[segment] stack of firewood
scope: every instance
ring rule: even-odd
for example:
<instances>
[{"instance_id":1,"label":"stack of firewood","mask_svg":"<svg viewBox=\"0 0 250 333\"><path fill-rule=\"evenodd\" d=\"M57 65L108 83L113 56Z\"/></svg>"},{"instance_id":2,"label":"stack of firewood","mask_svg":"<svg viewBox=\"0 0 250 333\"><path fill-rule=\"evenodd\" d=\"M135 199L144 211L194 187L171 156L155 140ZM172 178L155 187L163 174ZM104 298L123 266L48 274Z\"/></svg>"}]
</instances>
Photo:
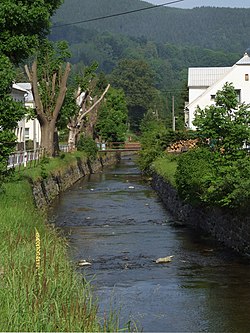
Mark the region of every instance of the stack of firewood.
<instances>
[{"instance_id":1,"label":"stack of firewood","mask_svg":"<svg viewBox=\"0 0 250 333\"><path fill-rule=\"evenodd\" d=\"M186 140L181 140L176 142L172 144L167 148L167 152L174 153L178 153L187 151L196 147L197 145L198 139L190 139Z\"/></svg>"}]
</instances>

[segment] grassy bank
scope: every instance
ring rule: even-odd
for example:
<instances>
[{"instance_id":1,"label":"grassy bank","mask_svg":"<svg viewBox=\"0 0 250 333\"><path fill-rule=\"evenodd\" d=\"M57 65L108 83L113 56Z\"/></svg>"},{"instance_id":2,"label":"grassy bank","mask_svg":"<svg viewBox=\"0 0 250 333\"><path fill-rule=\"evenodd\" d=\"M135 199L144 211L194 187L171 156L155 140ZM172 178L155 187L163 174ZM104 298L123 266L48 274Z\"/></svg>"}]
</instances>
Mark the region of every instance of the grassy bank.
<instances>
[{"instance_id":1,"label":"grassy bank","mask_svg":"<svg viewBox=\"0 0 250 333\"><path fill-rule=\"evenodd\" d=\"M162 176L165 180L169 182L174 186L176 185L175 180L175 171L176 173L178 155L173 155L167 154L162 157L162 156L158 158L153 162L152 169L158 174Z\"/></svg>"},{"instance_id":2,"label":"grassy bank","mask_svg":"<svg viewBox=\"0 0 250 333\"><path fill-rule=\"evenodd\" d=\"M108 319L100 320L97 314L97 305L92 299L90 286L82 281L81 276L76 273L73 266L67 258L67 245L65 240L59 236L56 230L46 224L45 217L35 209L29 182L25 177L18 177L19 179L6 185L6 191L0 195L0 235L1 239L0 254L0 331L85 331L116 331L118 323ZM62 163L68 164L67 158L73 158L64 156L63 162L54 160L45 166L37 168L31 171L33 177L41 177L41 172L49 172L58 167L62 167ZM36 240L36 228L40 238L40 252L38 238ZM24 175L30 171L25 171L20 175Z\"/></svg>"}]
</instances>

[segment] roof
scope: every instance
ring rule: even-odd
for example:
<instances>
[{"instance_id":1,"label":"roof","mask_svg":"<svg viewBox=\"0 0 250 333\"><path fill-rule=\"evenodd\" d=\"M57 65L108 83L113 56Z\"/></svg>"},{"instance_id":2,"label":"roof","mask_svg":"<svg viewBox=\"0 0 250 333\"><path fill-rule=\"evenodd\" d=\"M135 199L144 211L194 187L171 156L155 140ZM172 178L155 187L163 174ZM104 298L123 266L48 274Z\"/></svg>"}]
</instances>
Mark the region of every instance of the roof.
<instances>
[{"instance_id":1,"label":"roof","mask_svg":"<svg viewBox=\"0 0 250 333\"><path fill-rule=\"evenodd\" d=\"M195 68L189 68L188 77L188 86L191 87L209 87L231 70L232 67L204 67L202 68L199 67Z\"/></svg>"},{"instance_id":2,"label":"roof","mask_svg":"<svg viewBox=\"0 0 250 333\"><path fill-rule=\"evenodd\" d=\"M250 65L250 57L248 53L245 53L243 57L235 64L237 65Z\"/></svg>"},{"instance_id":3,"label":"roof","mask_svg":"<svg viewBox=\"0 0 250 333\"><path fill-rule=\"evenodd\" d=\"M33 95L31 89L31 83L25 82L23 83L18 83L18 86L22 88L23 90L24 88L26 92L27 91L28 94L27 95L25 98L25 101L28 102L33 102L34 100Z\"/></svg>"},{"instance_id":4,"label":"roof","mask_svg":"<svg viewBox=\"0 0 250 333\"><path fill-rule=\"evenodd\" d=\"M27 90L19 85L14 83L12 85L12 89L13 89L27 93Z\"/></svg>"}]
</instances>

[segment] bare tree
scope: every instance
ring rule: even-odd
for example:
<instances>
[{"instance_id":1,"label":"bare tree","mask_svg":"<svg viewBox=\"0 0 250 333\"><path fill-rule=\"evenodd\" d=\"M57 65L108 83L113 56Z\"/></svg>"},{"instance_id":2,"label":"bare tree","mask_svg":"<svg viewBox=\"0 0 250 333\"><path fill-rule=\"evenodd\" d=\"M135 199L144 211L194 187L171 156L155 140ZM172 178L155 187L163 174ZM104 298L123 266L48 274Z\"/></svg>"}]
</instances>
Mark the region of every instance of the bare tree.
<instances>
[{"instance_id":1,"label":"bare tree","mask_svg":"<svg viewBox=\"0 0 250 333\"><path fill-rule=\"evenodd\" d=\"M84 92L83 93L79 87L75 97L75 101L77 106L77 111L74 116L72 116L69 120L67 127L69 130L68 142L68 146L70 151L74 151L76 148L77 140L79 135L82 131L84 126L84 120L88 114L93 113L97 113L98 108L105 96L108 91L110 84L108 84L101 96L99 98L96 96L92 99L88 92L88 91ZM92 119L92 125L94 125L94 119Z\"/></svg>"}]
</instances>

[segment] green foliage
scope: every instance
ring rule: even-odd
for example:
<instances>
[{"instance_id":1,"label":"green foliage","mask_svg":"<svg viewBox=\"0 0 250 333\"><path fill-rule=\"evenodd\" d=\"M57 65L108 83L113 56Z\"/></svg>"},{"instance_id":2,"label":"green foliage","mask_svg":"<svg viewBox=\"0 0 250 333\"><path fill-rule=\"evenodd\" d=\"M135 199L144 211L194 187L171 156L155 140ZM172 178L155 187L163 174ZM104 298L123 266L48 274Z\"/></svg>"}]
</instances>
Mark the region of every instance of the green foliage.
<instances>
[{"instance_id":1,"label":"green foliage","mask_svg":"<svg viewBox=\"0 0 250 333\"><path fill-rule=\"evenodd\" d=\"M48 29L50 25L50 17L62 2L61 0L43 0L45 1L37 0L32 1L28 0L17 1L7 0L1 0L0 7L0 54L6 55L13 63L17 64L21 61L26 58L38 47L40 39L45 37L48 32Z\"/></svg>"},{"instance_id":2,"label":"green foliage","mask_svg":"<svg viewBox=\"0 0 250 333\"><path fill-rule=\"evenodd\" d=\"M212 163L213 155L211 151L207 149L203 148L197 148L189 151L181 155L178 160L178 164L175 176L176 185L177 185L178 192L181 198L193 204L201 203L204 196L211 183L211 180L214 176L214 168Z\"/></svg>"},{"instance_id":3,"label":"green foliage","mask_svg":"<svg viewBox=\"0 0 250 333\"><path fill-rule=\"evenodd\" d=\"M113 89L115 88L110 88L107 94L104 102L99 111L98 118L96 125L96 135L100 137L104 140L108 142L121 142L125 141L126 136L127 124L127 115L128 113L124 94L121 90Z\"/></svg>"},{"instance_id":4,"label":"green foliage","mask_svg":"<svg viewBox=\"0 0 250 333\"><path fill-rule=\"evenodd\" d=\"M153 104L154 97L156 93L156 89L154 87L154 78L155 74L152 69L145 61L139 60L134 60L124 59L119 63L112 73L111 82L113 83L114 87L122 89L124 91L129 112L129 119L131 124L131 128L138 130L140 122L145 114Z\"/></svg>"},{"instance_id":5,"label":"green foliage","mask_svg":"<svg viewBox=\"0 0 250 333\"><path fill-rule=\"evenodd\" d=\"M7 167L7 162L9 155L13 152L14 146L15 148L16 137L13 131L17 125L18 122L25 113L25 109L21 103L14 101L10 95L11 88L12 82L15 74L14 69L9 60L6 56L0 55L0 188L4 180L8 174Z\"/></svg>"},{"instance_id":6,"label":"green foliage","mask_svg":"<svg viewBox=\"0 0 250 333\"><path fill-rule=\"evenodd\" d=\"M232 84L226 83L222 90L217 92L215 100L216 104L206 108L204 110L198 109L195 116L194 125L197 126L197 130L203 138L203 145L210 145L217 152L223 149L224 155L228 156L232 159L237 158L246 152L242 149L243 145L250 142L250 126L249 105L241 104L238 105L237 96L236 92Z\"/></svg>"},{"instance_id":7,"label":"green foliage","mask_svg":"<svg viewBox=\"0 0 250 333\"><path fill-rule=\"evenodd\" d=\"M179 194L183 199L196 204L204 203L207 205L226 207L232 209L239 209L247 212L250 195L250 182L249 178L250 164L249 156L242 146L246 143L249 143L250 135L250 119L249 106L244 104L238 104L237 100L237 96L233 86L227 83L216 95L216 104L202 110L198 110L194 123L197 127L201 140L202 148L196 149L188 152L181 156L179 160L176 175L176 182Z\"/></svg>"},{"instance_id":8,"label":"green foliage","mask_svg":"<svg viewBox=\"0 0 250 333\"><path fill-rule=\"evenodd\" d=\"M140 168L143 172L149 172L152 164L156 158L162 155L164 151L172 140L173 138L173 133L166 129L165 125L160 121L154 120L150 120L148 121L143 121L141 126L142 134L140 139L142 147L142 150L140 151L138 163Z\"/></svg>"},{"instance_id":9,"label":"green foliage","mask_svg":"<svg viewBox=\"0 0 250 333\"><path fill-rule=\"evenodd\" d=\"M167 6L153 10L143 11L107 20L101 20L87 23L87 26L82 25L85 30L85 41L93 37L88 30L96 30L99 32L107 31L124 35L130 36L142 43L147 39L162 44L169 43L187 46L197 46L217 50L226 50L226 52L243 52L249 44L248 34L250 13L250 9L242 8L235 9L227 8L204 7L191 9L180 9ZM151 4L137 0L96 0L65 0L63 4L54 17L54 22L63 23L79 21L95 17L107 15L149 6ZM119 41L110 43L108 36L101 46L111 57L111 63L113 60L113 54L119 56L120 45ZM79 28L72 31L73 37L80 42ZM154 56L155 49L149 45L147 49L148 56ZM193 61L200 61L200 54L193 52ZM188 54L183 54L183 57L192 57ZM70 30L67 25L64 31ZM178 57L175 62L178 64ZM224 52L217 51L219 54ZM59 28L53 29L57 31Z\"/></svg>"},{"instance_id":10,"label":"green foliage","mask_svg":"<svg viewBox=\"0 0 250 333\"><path fill-rule=\"evenodd\" d=\"M93 160L95 159L98 151L98 148L95 142L92 138L88 137L86 137L83 135L81 135L79 140L77 144L77 150L82 151L85 153L88 159Z\"/></svg>"},{"instance_id":11,"label":"green foliage","mask_svg":"<svg viewBox=\"0 0 250 333\"><path fill-rule=\"evenodd\" d=\"M63 105L59 117L58 122L58 126L61 130L65 129L70 120L78 115L80 111L79 106L76 102L76 95L79 88L81 89L81 92L84 92L90 95L93 89L97 93L99 92L98 88L100 87L95 85L100 82L97 79L97 83L93 81L96 77L96 71L98 67L98 62L94 62L89 66L84 66L81 69L82 73L77 72L73 74L70 78L69 83Z\"/></svg>"},{"instance_id":12,"label":"green foliage","mask_svg":"<svg viewBox=\"0 0 250 333\"><path fill-rule=\"evenodd\" d=\"M159 36L165 37L172 28L167 29L153 38L145 37L145 31L149 28L146 22L139 37L132 37L140 28L136 14L126 17L132 21L124 26L119 24L118 30L112 28L114 22L109 20L98 21L93 25L88 23L88 28L84 25L55 28L51 36L53 40L65 39L69 42L73 55L72 62L76 63L76 67L90 65L95 58L98 62L100 70L114 77L114 81L121 81L117 87L122 87L125 91L130 115L134 117L132 125L133 129L138 131L138 125L144 113L150 109L156 110L161 117L167 120L167 127L171 127L172 94L175 98L176 128L183 129L184 125L183 113L184 103L187 99L187 68L195 66L232 66L239 58L245 46L237 48L233 54L232 50L222 51L217 51L222 48L220 43L216 50L207 49L207 44L211 41L210 34L205 46L195 45L179 43L178 39L183 37L179 30L179 24L178 19L174 24L178 23L178 33L174 34L175 40L158 40ZM144 101L143 89L133 90L139 79L132 83L128 89L119 77L124 74L117 72L118 63L127 60L146 63L152 73L151 78L151 84L153 88L153 94L150 99L147 91ZM100 14L100 7L104 13L108 7L110 11L120 11L121 6L130 6L135 8L136 2L126 1L122 3L113 1L98 3L94 0L88 3L88 8L84 8L84 15L91 16ZM78 9L84 4L76 0L71 2L66 1L59 11L55 19L59 18L65 23L68 19L68 5L71 12L74 7ZM194 39L198 36L192 31L197 27L194 20L195 27L190 24L185 30L192 29L188 37ZM157 14L157 20L163 19L159 13L169 10L165 8L152 12L150 16ZM128 32L130 25L136 23L137 27L134 31ZM140 22L144 21L144 12L140 14ZM157 24L154 28L161 30L162 25ZM134 105L130 106L131 99L135 101ZM141 74L134 68L136 75ZM98 29L99 23L104 29ZM180 13L187 13L183 9ZM74 13L74 20L78 13ZM213 31L213 36L218 32ZM170 21L164 21L165 25ZM194 11L188 10L189 14ZM111 74L114 69L115 75ZM151 25L150 34L153 29ZM210 20L215 19L214 15ZM170 9L172 14L174 9ZM235 45L235 39L232 39Z\"/></svg>"},{"instance_id":13,"label":"green foliage","mask_svg":"<svg viewBox=\"0 0 250 333\"><path fill-rule=\"evenodd\" d=\"M166 181L170 183L174 186L176 186L175 176L177 165L177 163L179 156L165 153L163 156L159 156L152 164L152 168L157 174L162 176Z\"/></svg>"},{"instance_id":14,"label":"green foliage","mask_svg":"<svg viewBox=\"0 0 250 333\"><path fill-rule=\"evenodd\" d=\"M44 40L39 49L37 53L37 59L38 63L37 70L39 86L39 93L43 106L43 110L48 120L52 118L54 109L57 97L59 92L60 86L60 81L62 73L62 68L65 64L66 60L70 57L70 53L67 42L61 41L56 43L52 43L47 40Z\"/></svg>"},{"instance_id":15,"label":"green foliage","mask_svg":"<svg viewBox=\"0 0 250 333\"><path fill-rule=\"evenodd\" d=\"M61 3L61 0L55 0L51 1L47 0L42 1L38 0L33 1L25 0L20 1L2 0L0 4L0 95L0 184L0 188L8 172L6 171L7 159L10 153L14 150L16 138L12 131L17 127L17 122L22 118L25 113L25 109L20 103L13 101L10 95L12 84L15 78L15 72L13 64L16 65L30 55L38 45L42 37L43 39L48 31L50 23L50 17Z\"/></svg>"},{"instance_id":16,"label":"green foliage","mask_svg":"<svg viewBox=\"0 0 250 333\"><path fill-rule=\"evenodd\" d=\"M17 180L6 185L6 192L0 196L0 212L1 222L0 235L1 239L0 256L0 332L28 332L32 331L41 332L70 332L119 332L119 322L106 316L103 324L97 312L97 301L93 298L90 284L75 271L75 265L68 260L68 248L66 240L58 234L57 230L45 221L44 214L40 214L34 206L31 187L30 183L26 180ZM41 265L39 269L35 269L36 242L35 235L35 227L40 234L41 246L40 250L41 260ZM69 167L69 161L73 159L76 166L76 155L66 154L70 158L66 163L58 158L56 170L61 171ZM28 176L34 169L25 170ZM54 164L54 159L49 161ZM36 176L33 181L38 181Z\"/></svg>"}]
</instances>

